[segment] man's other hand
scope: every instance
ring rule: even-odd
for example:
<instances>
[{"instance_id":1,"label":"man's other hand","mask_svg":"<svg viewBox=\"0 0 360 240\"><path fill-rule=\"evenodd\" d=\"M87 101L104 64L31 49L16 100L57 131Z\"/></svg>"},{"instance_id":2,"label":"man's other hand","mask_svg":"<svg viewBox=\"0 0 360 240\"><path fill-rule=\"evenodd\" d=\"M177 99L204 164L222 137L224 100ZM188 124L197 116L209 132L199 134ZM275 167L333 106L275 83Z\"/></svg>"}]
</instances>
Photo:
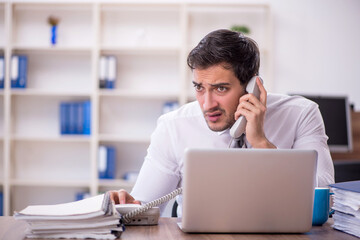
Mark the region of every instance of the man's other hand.
<instances>
[{"instance_id":1,"label":"man's other hand","mask_svg":"<svg viewBox=\"0 0 360 240\"><path fill-rule=\"evenodd\" d=\"M116 190L109 191L110 195L110 197L111 201L115 204L141 204L141 202L137 200L134 199L126 190L122 189L121 190L115 191Z\"/></svg>"}]
</instances>

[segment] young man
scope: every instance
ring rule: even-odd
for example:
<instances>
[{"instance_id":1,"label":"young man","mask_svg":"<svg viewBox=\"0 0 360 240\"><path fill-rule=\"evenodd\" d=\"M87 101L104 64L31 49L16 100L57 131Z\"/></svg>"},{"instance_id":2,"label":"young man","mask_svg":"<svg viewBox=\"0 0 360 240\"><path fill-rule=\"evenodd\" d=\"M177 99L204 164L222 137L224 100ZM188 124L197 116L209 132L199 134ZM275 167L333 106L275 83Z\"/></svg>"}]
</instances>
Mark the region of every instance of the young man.
<instances>
[{"instance_id":1,"label":"young man","mask_svg":"<svg viewBox=\"0 0 360 240\"><path fill-rule=\"evenodd\" d=\"M188 57L188 64L193 72L193 80L197 101L186 104L179 109L164 115L159 118L157 126L151 137L151 142L137 181L130 195L124 190L110 192L112 198L117 204L149 202L170 192L182 185L184 148L191 147L227 148L232 139L228 131L239 116L244 116L247 120L244 146L248 148L310 149L315 149L318 153L317 186L326 186L334 182L334 171L332 161L327 144L327 139L322 118L318 106L314 103L301 97L267 93L262 83L257 78L257 84L260 90L260 99L246 92L246 86L250 79L259 73L260 58L257 44L251 39L239 33L227 30L218 30L207 34L190 53ZM178 203L181 208L181 197L178 197ZM218 199L223 196L213 196ZM177 212L181 214L181 209Z\"/></svg>"}]
</instances>

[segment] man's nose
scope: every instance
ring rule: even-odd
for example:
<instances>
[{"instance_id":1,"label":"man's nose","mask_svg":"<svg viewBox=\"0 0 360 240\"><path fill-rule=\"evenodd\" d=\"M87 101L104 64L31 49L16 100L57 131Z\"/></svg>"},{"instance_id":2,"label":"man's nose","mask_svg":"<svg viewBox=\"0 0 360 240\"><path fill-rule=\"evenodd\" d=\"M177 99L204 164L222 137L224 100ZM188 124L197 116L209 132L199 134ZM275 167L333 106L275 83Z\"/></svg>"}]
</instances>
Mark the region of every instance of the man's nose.
<instances>
[{"instance_id":1,"label":"man's nose","mask_svg":"<svg viewBox=\"0 0 360 240\"><path fill-rule=\"evenodd\" d=\"M211 109L215 108L219 105L218 104L215 97L210 93L212 92L208 92L206 93L205 93L203 105L203 109L206 111L210 110Z\"/></svg>"}]
</instances>

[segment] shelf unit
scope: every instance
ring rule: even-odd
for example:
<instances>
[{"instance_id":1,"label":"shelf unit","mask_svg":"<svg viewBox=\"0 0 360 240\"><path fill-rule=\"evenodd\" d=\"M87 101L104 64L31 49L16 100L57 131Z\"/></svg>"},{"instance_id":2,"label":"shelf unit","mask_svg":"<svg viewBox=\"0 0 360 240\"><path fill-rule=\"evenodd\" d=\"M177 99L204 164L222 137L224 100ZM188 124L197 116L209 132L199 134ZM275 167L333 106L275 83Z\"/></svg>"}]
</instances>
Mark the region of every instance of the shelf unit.
<instances>
[{"instance_id":1,"label":"shelf unit","mask_svg":"<svg viewBox=\"0 0 360 240\"><path fill-rule=\"evenodd\" d=\"M0 36L7 36L0 39L0 54L5 56L5 88L0 90L0 189L4 194L4 214L9 215L31 204L50 204L73 201L77 192L89 192L94 195L107 190L124 188L131 191L133 183L122 180L123 173L140 170L150 140L150 136L156 125L157 118L161 115L164 103L170 101L177 101L181 105L195 99L191 84L191 73L186 64L187 54L207 32L220 28L228 28L234 24L245 24L253 31L250 35L258 42L261 49L261 73L266 81L265 85L269 91L272 87L271 30L271 12L268 5L258 4L210 3L173 2L169 3L159 2L144 3L127 1L105 2L48 2L12 1L0 3ZM91 136L60 135L59 112L59 102L91 100ZM99 180L97 174L97 153L99 145L113 145L117 152L117 178L113 180ZM10 89L10 59L12 54L26 54L28 58L28 84L26 89ZM99 57L102 55L114 55L117 59L117 76L115 82L115 89L98 89ZM46 19L51 15L59 16L58 41L55 47L50 45L50 27Z\"/></svg>"}]
</instances>

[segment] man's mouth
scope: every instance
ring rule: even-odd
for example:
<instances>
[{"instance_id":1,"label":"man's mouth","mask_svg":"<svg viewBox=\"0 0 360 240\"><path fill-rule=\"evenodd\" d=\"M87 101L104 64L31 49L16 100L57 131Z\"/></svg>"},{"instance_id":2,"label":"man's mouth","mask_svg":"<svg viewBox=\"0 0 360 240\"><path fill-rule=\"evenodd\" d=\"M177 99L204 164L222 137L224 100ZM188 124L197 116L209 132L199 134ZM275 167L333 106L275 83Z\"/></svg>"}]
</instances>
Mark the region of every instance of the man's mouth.
<instances>
[{"instance_id":1,"label":"man's mouth","mask_svg":"<svg viewBox=\"0 0 360 240\"><path fill-rule=\"evenodd\" d=\"M214 122L218 121L222 114L221 112L217 112L213 113L206 113L206 118L209 120L207 121Z\"/></svg>"}]
</instances>

